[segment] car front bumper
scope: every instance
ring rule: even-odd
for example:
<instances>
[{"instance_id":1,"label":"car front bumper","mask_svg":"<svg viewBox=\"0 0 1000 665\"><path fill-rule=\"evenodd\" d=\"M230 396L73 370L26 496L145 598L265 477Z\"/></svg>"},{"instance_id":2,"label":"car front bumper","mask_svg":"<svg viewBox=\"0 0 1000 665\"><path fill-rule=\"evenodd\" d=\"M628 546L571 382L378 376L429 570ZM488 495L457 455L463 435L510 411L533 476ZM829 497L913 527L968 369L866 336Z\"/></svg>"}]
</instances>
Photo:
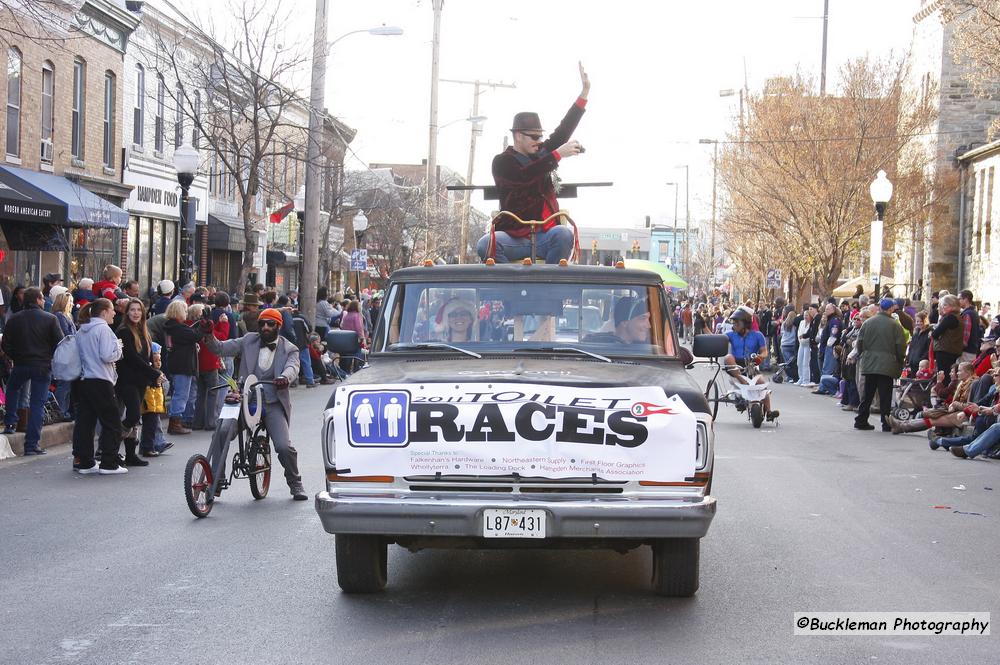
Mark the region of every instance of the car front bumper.
<instances>
[{"instance_id":1,"label":"car front bumper","mask_svg":"<svg viewBox=\"0 0 1000 665\"><path fill-rule=\"evenodd\" d=\"M410 536L483 537L483 512L487 509L537 509L546 511L546 538L568 539L573 538L700 538L706 534L716 510L716 500L711 497L633 497L546 496L542 498L520 496L516 499L487 494L444 492L439 494L391 493L376 495L349 490L334 489L316 494L315 506L325 530L330 533Z\"/></svg>"}]
</instances>

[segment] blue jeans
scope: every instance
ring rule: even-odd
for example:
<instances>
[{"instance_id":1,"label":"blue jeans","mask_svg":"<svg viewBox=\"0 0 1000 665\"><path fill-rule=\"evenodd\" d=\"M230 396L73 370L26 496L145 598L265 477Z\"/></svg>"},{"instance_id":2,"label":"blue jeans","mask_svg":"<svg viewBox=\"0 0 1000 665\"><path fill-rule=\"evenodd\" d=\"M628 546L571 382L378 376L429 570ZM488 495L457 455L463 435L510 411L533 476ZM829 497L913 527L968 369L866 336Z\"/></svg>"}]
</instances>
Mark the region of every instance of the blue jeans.
<instances>
[{"instance_id":1,"label":"blue jeans","mask_svg":"<svg viewBox=\"0 0 1000 665\"><path fill-rule=\"evenodd\" d=\"M17 406L21 400L21 391L25 384L30 385L29 412L24 447L25 452L37 449L41 433L44 405L48 397L51 378L51 371L46 368L14 365L7 383L6 402L8 407L5 417L5 425L10 426L16 425L18 421L18 415Z\"/></svg>"},{"instance_id":2,"label":"blue jeans","mask_svg":"<svg viewBox=\"0 0 1000 665\"><path fill-rule=\"evenodd\" d=\"M783 357L783 361L786 365L786 375L794 382L798 382L797 363L797 345L793 343L794 344L781 344L781 352Z\"/></svg>"},{"instance_id":3,"label":"blue jeans","mask_svg":"<svg viewBox=\"0 0 1000 665\"><path fill-rule=\"evenodd\" d=\"M837 365L836 355L832 347L824 347L823 360L821 370L821 375L831 375L835 372Z\"/></svg>"},{"instance_id":4,"label":"blue jeans","mask_svg":"<svg viewBox=\"0 0 1000 665\"><path fill-rule=\"evenodd\" d=\"M312 363L308 347L307 347L300 350L299 354L300 360L300 367L301 371L304 376L307 385L315 385L315 379L312 366Z\"/></svg>"},{"instance_id":5,"label":"blue jeans","mask_svg":"<svg viewBox=\"0 0 1000 665\"><path fill-rule=\"evenodd\" d=\"M838 392L839 384L839 378L830 374L824 374L820 379L818 391L826 395L834 395Z\"/></svg>"},{"instance_id":6,"label":"blue jeans","mask_svg":"<svg viewBox=\"0 0 1000 665\"><path fill-rule=\"evenodd\" d=\"M70 409L71 405L71 393L72 381L55 381L55 395L63 416L67 417L71 417Z\"/></svg>"},{"instance_id":7,"label":"blue jeans","mask_svg":"<svg viewBox=\"0 0 1000 665\"><path fill-rule=\"evenodd\" d=\"M175 374L171 377L173 390L169 407L169 416L172 418L183 418L191 395L195 377L190 375Z\"/></svg>"},{"instance_id":8,"label":"blue jeans","mask_svg":"<svg viewBox=\"0 0 1000 665\"><path fill-rule=\"evenodd\" d=\"M539 232L536 236L536 257L548 263L557 263L561 259L569 259L573 249L574 235L572 229L567 226L556 226L545 232ZM530 235L519 239L499 230L496 234L496 248L495 259L498 264L530 257L531 253L531 242ZM490 234L485 234L477 244L477 252L482 260L486 260L489 248Z\"/></svg>"},{"instance_id":9,"label":"blue jeans","mask_svg":"<svg viewBox=\"0 0 1000 665\"><path fill-rule=\"evenodd\" d=\"M966 454L969 458L973 458L988 451L1000 442L1000 423L995 423L988 428L965 447Z\"/></svg>"}]
</instances>

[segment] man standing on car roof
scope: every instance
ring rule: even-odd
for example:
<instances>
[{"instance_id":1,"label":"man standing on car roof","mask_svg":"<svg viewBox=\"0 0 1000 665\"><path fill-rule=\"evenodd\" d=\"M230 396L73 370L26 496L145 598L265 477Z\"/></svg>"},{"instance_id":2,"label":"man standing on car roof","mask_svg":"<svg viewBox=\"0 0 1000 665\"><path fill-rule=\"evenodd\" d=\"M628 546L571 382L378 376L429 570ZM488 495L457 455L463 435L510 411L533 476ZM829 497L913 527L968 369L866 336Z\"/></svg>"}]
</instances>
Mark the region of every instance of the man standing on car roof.
<instances>
[{"instance_id":1,"label":"man standing on car roof","mask_svg":"<svg viewBox=\"0 0 1000 665\"><path fill-rule=\"evenodd\" d=\"M582 91L557 128L543 141L544 133L538 114L533 112L522 112L515 115L512 126L513 144L493 159L492 171L499 193L500 209L514 214L524 221L542 221L559 210L555 184L555 171L561 159L579 154L584 151L579 142L569 140L583 115L590 87L590 81L581 63L579 67L582 85ZM495 260L499 263L529 257L531 252L531 227L516 221L508 216L502 216L496 221ZM557 263L561 259L568 259L572 253L573 233L571 228L560 225L558 218L550 221L537 231L536 241L537 255L547 263ZM488 232L477 244L477 252L483 261L488 257L491 236Z\"/></svg>"}]
</instances>

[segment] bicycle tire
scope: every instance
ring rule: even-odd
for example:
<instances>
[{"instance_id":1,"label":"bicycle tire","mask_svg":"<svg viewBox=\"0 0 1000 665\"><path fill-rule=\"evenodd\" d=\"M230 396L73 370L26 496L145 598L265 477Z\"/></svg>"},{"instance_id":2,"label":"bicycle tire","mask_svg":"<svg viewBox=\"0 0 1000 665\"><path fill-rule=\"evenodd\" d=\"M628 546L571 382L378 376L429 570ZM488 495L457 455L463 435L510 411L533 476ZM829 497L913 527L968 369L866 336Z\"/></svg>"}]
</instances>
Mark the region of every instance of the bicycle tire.
<instances>
[{"instance_id":1,"label":"bicycle tire","mask_svg":"<svg viewBox=\"0 0 1000 665\"><path fill-rule=\"evenodd\" d=\"M211 511L214 504L211 494L212 472L207 458L201 454L194 454L186 463L184 474L185 497L189 509L195 517L200 518L207 517Z\"/></svg>"},{"instance_id":2,"label":"bicycle tire","mask_svg":"<svg viewBox=\"0 0 1000 665\"><path fill-rule=\"evenodd\" d=\"M719 390L718 381L713 378L706 387L705 396L709 403L711 415L714 421L717 417L719 405Z\"/></svg>"},{"instance_id":3,"label":"bicycle tire","mask_svg":"<svg viewBox=\"0 0 1000 665\"><path fill-rule=\"evenodd\" d=\"M260 500L266 497L269 489L271 473L271 452L267 434L255 435L249 449L247 463L247 474L250 484L251 493L255 500Z\"/></svg>"},{"instance_id":4,"label":"bicycle tire","mask_svg":"<svg viewBox=\"0 0 1000 665\"><path fill-rule=\"evenodd\" d=\"M750 405L750 411L749 413L751 422L754 428L760 428L764 420L764 412L762 404L759 402L752 402Z\"/></svg>"}]
</instances>

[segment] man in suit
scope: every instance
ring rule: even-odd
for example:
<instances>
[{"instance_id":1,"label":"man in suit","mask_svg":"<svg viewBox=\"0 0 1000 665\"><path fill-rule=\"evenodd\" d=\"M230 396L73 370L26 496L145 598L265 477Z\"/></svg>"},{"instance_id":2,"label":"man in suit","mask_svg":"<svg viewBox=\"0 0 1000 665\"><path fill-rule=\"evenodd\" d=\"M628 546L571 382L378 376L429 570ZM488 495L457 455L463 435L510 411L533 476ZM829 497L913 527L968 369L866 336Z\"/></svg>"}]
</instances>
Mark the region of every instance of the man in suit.
<instances>
[{"instance_id":1,"label":"man in suit","mask_svg":"<svg viewBox=\"0 0 1000 665\"><path fill-rule=\"evenodd\" d=\"M273 385L262 385L264 408L262 416L279 460L285 471L285 477L294 501L304 501L308 498L303 486L297 464L297 451L291 444L289 430L291 411L288 387L299 376L300 360L299 350L296 345L279 335L282 317L278 310L271 308L262 310L258 318L258 332L248 334L240 338L220 341L211 336L204 338L210 350L221 357L240 356L239 374L242 379L252 374L260 381L274 381ZM224 469L225 459L219 459L220 469ZM237 433L233 427L232 437Z\"/></svg>"},{"instance_id":2,"label":"man in suit","mask_svg":"<svg viewBox=\"0 0 1000 665\"><path fill-rule=\"evenodd\" d=\"M579 68L582 84L582 90L579 97L547 140L543 140L544 131L537 113L523 112L515 115L512 127L513 144L494 158L492 168L494 179L499 192L500 209L513 213L524 221L542 221L559 210L554 179L554 173L561 159L579 154L584 151L579 142L569 140L584 112L591 82L581 64ZM496 220L495 247L495 261L502 262L527 258L531 252L531 227L505 215ZM573 231L568 227L560 226L558 218L549 222L536 232L537 255L548 263L570 258L573 246ZM487 233L477 244L477 252L484 261L490 253L491 234Z\"/></svg>"}]
</instances>

